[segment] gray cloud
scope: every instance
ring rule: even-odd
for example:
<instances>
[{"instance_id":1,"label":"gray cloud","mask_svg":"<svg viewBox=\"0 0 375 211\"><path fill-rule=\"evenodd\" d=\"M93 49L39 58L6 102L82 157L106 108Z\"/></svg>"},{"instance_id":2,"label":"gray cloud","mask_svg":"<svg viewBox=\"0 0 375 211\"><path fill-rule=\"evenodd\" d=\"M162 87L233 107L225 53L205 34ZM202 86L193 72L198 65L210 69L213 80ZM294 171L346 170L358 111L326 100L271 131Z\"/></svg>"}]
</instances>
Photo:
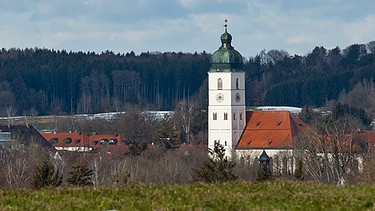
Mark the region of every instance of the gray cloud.
<instances>
[{"instance_id":1,"label":"gray cloud","mask_svg":"<svg viewBox=\"0 0 375 211\"><path fill-rule=\"evenodd\" d=\"M64 49L76 51L94 51L99 52L107 50L125 53L133 50L137 53L144 51L176 51L189 52L200 51L214 52L220 45L220 36L223 31L223 20L229 18L229 31L233 36L233 44L245 57L254 56L263 49L283 49L293 54L306 54L316 46L324 46L328 48L339 46L343 48L354 43L368 42L374 40L375 34L374 26L375 22L373 13L375 5L369 0L346 1L340 0L318 0L314 1L284 0L167 0L160 1L150 0L106 0L66 0L62 1L30 0L0 1L0 38L4 48L18 47L22 48L34 46L58 49Z\"/></svg>"}]
</instances>

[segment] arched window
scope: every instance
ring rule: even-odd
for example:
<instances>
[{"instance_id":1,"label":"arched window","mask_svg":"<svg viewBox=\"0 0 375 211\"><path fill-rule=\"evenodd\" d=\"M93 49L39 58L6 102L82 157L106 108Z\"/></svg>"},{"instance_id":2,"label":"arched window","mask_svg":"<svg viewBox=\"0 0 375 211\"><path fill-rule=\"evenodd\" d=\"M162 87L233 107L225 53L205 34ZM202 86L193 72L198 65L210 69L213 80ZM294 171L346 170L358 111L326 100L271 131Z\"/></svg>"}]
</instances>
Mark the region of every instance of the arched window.
<instances>
[{"instance_id":1,"label":"arched window","mask_svg":"<svg viewBox=\"0 0 375 211\"><path fill-rule=\"evenodd\" d=\"M228 113L224 113L224 120L228 120Z\"/></svg>"},{"instance_id":2,"label":"arched window","mask_svg":"<svg viewBox=\"0 0 375 211\"><path fill-rule=\"evenodd\" d=\"M238 91L239 87L239 80L240 79L236 78L236 88Z\"/></svg>"},{"instance_id":3,"label":"arched window","mask_svg":"<svg viewBox=\"0 0 375 211\"><path fill-rule=\"evenodd\" d=\"M217 120L217 113L213 113L213 120Z\"/></svg>"},{"instance_id":4,"label":"arched window","mask_svg":"<svg viewBox=\"0 0 375 211\"><path fill-rule=\"evenodd\" d=\"M223 83L221 78L219 78L217 82L218 84L217 83L218 89L218 90L222 90L223 88L223 84L221 83Z\"/></svg>"}]
</instances>

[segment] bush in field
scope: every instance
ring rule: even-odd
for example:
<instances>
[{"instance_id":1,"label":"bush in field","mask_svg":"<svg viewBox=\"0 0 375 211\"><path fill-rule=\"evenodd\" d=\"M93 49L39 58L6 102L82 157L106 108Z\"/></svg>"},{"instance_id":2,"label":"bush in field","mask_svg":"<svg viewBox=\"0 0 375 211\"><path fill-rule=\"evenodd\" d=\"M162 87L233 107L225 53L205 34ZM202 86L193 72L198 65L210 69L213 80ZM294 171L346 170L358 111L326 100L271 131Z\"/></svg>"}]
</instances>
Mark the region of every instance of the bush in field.
<instances>
[{"instance_id":1,"label":"bush in field","mask_svg":"<svg viewBox=\"0 0 375 211\"><path fill-rule=\"evenodd\" d=\"M68 184L78 186L93 186L92 177L94 171L88 168L87 163L86 163L82 165L74 166L72 171L68 173L70 174L70 176L67 180Z\"/></svg>"},{"instance_id":2,"label":"bush in field","mask_svg":"<svg viewBox=\"0 0 375 211\"><path fill-rule=\"evenodd\" d=\"M299 160L297 164L297 167L295 172L294 177L296 180L302 180L300 181L304 180L303 173L303 165L302 160Z\"/></svg>"},{"instance_id":3,"label":"bush in field","mask_svg":"<svg viewBox=\"0 0 375 211\"><path fill-rule=\"evenodd\" d=\"M138 156L142 154L147 148L147 143L145 142L134 142L133 144L129 145L129 152L125 154L133 155L137 155Z\"/></svg>"},{"instance_id":4,"label":"bush in field","mask_svg":"<svg viewBox=\"0 0 375 211\"><path fill-rule=\"evenodd\" d=\"M257 181L261 181L270 180L271 178L270 170L269 170L267 165L266 162L264 162L261 164L261 168L258 170L256 178Z\"/></svg>"},{"instance_id":5,"label":"bush in field","mask_svg":"<svg viewBox=\"0 0 375 211\"><path fill-rule=\"evenodd\" d=\"M37 166L33 176L33 186L35 189L39 189L45 187L56 187L61 186L62 182L62 176L59 171L60 170L55 170L54 166L50 163L46 161L44 161L41 165Z\"/></svg>"},{"instance_id":6,"label":"bush in field","mask_svg":"<svg viewBox=\"0 0 375 211\"><path fill-rule=\"evenodd\" d=\"M223 146L219 143L215 143L213 150L209 148L209 157L207 161L203 165L200 169L195 169L195 173L199 180L210 183L217 183L222 182L233 181L237 179L237 176L233 172L236 163L229 160L227 158L225 155L225 150Z\"/></svg>"}]
</instances>

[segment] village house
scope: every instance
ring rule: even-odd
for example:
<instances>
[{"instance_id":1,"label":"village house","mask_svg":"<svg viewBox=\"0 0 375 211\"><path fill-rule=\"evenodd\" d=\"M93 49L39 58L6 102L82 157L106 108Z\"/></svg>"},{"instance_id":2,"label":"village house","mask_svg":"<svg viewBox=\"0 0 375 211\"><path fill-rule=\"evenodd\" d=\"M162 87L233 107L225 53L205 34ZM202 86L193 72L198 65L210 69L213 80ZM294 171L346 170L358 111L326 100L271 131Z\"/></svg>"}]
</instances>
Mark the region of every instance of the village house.
<instances>
[{"instance_id":1,"label":"village house","mask_svg":"<svg viewBox=\"0 0 375 211\"><path fill-rule=\"evenodd\" d=\"M57 150L61 150L79 152L101 151L112 152L117 152L124 153L129 151L129 146L130 142L124 137L117 134L94 134L89 136L85 134L81 133L65 132L60 133L44 133L42 134L45 139L54 146Z\"/></svg>"},{"instance_id":2,"label":"village house","mask_svg":"<svg viewBox=\"0 0 375 211\"><path fill-rule=\"evenodd\" d=\"M33 143L39 144L39 145L43 147L52 148L53 150L53 146L36 130L33 126L28 124L26 125L12 125L8 124L10 125L0 125L0 146L17 144L18 145L29 145Z\"/></svg>"}]
</instances>

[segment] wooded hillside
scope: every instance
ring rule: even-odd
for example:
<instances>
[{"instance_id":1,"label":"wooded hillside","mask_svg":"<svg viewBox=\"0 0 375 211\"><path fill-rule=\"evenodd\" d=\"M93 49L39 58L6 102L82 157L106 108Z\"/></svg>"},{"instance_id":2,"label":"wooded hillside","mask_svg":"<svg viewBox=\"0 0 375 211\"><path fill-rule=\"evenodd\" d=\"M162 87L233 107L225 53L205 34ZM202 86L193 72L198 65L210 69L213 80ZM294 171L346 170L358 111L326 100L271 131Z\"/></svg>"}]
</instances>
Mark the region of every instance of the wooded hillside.
<instances>
[{"instance_id":1,"label":"wooded hillside","mask_svg":"<svg viewBox=\"0 0 375 211\"><path fill-rule=\"evenodd\" d=\"M3 49L0 54L0 115L7 116L29 114L64 114L91 113L115 111L123 111L130 105L135 105L146 109L159 110L173 110L178 102L184 99L197 99L204 109L207 104L207 72L210 66L210 55L205 52L199 53L152 52L148 52L137 55L133 52L122 54L115 54L109 51L98 54L93 52L70 52L36 48L30 49ZM304 56L292 55L285 51L279 50L263 51L254 57L245 60L244 69L247 73L246 106L259 105L322 106L331 100L336 100L366 79L366 83L371 85L375 77L375 41L366 44L355 44L342 50L338 47L331 49L317 47L310 53Z\"/></svg>"}]
</instances>

